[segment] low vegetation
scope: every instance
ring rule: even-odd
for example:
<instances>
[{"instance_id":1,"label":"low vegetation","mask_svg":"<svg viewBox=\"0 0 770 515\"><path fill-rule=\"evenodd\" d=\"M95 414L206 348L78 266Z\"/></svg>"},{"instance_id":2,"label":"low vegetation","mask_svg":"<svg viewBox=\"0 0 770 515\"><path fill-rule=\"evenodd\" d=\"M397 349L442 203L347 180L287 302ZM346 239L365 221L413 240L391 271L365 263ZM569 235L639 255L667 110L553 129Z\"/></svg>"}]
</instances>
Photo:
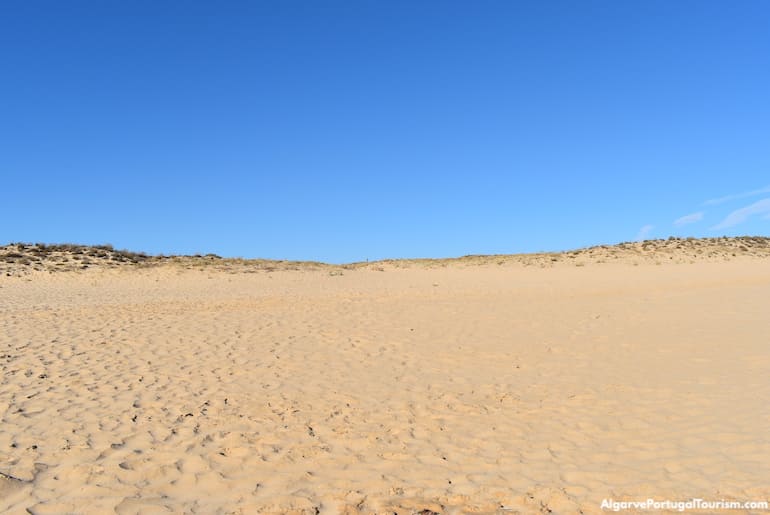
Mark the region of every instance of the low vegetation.
<instances>
[{"instance_id":1,"label":"low vegetation","mask_svg":"<svg viewBox=\"0 0 770 515\"><path fill-rule=\"evenodd\" d=\"M538 267L575 266L616 262L624 262L635 264L689 263L751 258L758 259L770 258L770 238L754 236L709 238L674 238L621 243L614 245L602 245L561 252L502 255L474 255L444 259L404 259L334 265L316 262L255 259L223 258L215 254L184 256L149 255L145 253L114 249L111 245L90 246L73 244L13 243L0 247L0 276L17 276L36 273L72 272L91 269L132 268L168 265L188 269L225 271L235 273L248 273L293 270L328 270L330 276L342 276L342 270L363 269L378 271L416 266L430 267L494 265L499 266L513 265Z\"/></svg>"}]
</instances>

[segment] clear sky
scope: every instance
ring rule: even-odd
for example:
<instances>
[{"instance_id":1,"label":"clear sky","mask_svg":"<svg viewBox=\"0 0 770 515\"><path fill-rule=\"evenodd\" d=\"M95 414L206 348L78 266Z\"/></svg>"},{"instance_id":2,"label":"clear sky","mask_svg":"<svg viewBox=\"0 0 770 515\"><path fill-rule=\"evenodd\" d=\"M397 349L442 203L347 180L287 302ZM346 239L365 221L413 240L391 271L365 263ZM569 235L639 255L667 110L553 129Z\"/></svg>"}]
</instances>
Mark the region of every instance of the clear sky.
<instances>
[{"instance_id":1,"label":"clear sky","mask_svg":"<svg viewBox=\"0 0 770 515\"><path fill-rule=\"evenodd\" d=\"M396 1L69 1L6 0L0 3L0 241L104 243L154 253L216 253L231 256L348 261L367 259L556 250L649 237L770 234L770 2L764 1Z\"/></svg>"}]
</instances>

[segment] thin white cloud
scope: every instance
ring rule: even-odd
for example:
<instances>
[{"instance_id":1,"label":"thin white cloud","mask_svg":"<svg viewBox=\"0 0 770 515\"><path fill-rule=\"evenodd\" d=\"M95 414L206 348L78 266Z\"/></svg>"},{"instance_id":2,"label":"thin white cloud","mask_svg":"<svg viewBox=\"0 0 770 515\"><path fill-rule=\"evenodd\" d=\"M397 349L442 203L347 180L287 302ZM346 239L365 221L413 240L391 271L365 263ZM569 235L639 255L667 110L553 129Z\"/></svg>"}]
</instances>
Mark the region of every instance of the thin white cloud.
<instances>
[{"instance_id":1,"label":"thin white cloud","mask_svg":"<svg viewBox=\"0 0 770 515\"><path fill-rule=\"evenodd\" d=\"M735 200L760 195L766 193L770 193L770 186L759 189L725 196L708 200L703 203L703 205L716 205Z\"/></svg>"},{"instance_id":2,"label":"thin white cloud","mask_svg":"<svg viewBox=\"0 0 770 515\"><path fill-rule=\"evenodd\" d=\"M744 222L749 218L754 215L762 214L766 213L770 214L770 198L767 198L754 203L750 205L736 210L732 212L723 220L712 228L714 230L729 228ZM767 214L764 218L768 218Z\"/></svg>"},{"instance_id":3,"label":"thin white cloud","mask_svg":"<svg viewBox=\"0 0 770 515\"><path fill-rule=\"evenodd\" d=\"M697 212L690 214L686 215L679 218L673 222L673 225L680 226L695 223L700 221L703 219L704 213L702 212Z\"/></svg>"},{"instance_id":4,"label":"thin white cloud","mask_svg":"<svg viewBox=\"0 0 770 515\"><path fill-rule=\"evenodd\" d=\"M641 241L647 239L647 238L654 227L653 225L649 224L645 225L640 228L636 238L637 241Z\"/></svg>"}]
</instances>

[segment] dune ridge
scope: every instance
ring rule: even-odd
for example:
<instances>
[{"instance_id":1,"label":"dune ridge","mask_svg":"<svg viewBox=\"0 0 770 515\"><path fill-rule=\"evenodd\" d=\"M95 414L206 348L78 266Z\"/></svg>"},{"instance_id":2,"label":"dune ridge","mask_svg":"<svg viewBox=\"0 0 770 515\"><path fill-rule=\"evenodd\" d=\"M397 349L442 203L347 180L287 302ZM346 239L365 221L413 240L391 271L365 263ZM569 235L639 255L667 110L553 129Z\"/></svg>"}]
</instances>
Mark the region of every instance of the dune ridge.
<instances>
[{"instance_id":1,"label":"dune ridge","mask_svg":"<svg viewBox=\"0 0 770 515\"><path fill-rule=\"evenodd\" d=\"M213 254L199 255L151 255L141 252L114 249L111 245L95 245L27 243L11 243L0 247L0 275L22 275L33 272L68 272L80 270L129 267L146 267L168 265L192 268L234 271L317 270L338 270L390 266L400 268L417 265L434 266L496 264L516 264L546 267L565 263L580 266L610 262L653 263L660 264L664 262L687 263L727 260L735 258L765 258L770 256L770 238L761 236L741 236L709 238L671 238L595 246L567 251L518 254L484 255L470 255L452 258L409 258L359 262L337 265L314 261L226 258Z\"/></svg>"}]
</instances>

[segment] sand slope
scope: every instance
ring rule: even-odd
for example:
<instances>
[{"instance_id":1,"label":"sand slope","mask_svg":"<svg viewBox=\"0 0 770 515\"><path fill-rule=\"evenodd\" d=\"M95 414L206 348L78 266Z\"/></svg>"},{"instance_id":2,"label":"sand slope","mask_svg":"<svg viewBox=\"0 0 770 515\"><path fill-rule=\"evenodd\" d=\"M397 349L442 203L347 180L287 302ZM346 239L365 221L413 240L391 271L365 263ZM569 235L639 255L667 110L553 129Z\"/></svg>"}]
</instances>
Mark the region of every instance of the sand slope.
<instances>
[{"instance_id":1,"label":"sand slope","mask_svg":"<svg viewBox=\"0 0 770 515\"><path fill-rule=\"evenodd\" d=\"M413 513L423 510L445 513L596 513L602 499L690 498L756 500L770 499L770 315L770 260L737 258L731 261L634 266L630 263L528 267L518 263L397 267L391 263L332 272L326 269L232 273L167 266L0 277L0 510L12 513Z\"/></svg>"}]
</instances>

